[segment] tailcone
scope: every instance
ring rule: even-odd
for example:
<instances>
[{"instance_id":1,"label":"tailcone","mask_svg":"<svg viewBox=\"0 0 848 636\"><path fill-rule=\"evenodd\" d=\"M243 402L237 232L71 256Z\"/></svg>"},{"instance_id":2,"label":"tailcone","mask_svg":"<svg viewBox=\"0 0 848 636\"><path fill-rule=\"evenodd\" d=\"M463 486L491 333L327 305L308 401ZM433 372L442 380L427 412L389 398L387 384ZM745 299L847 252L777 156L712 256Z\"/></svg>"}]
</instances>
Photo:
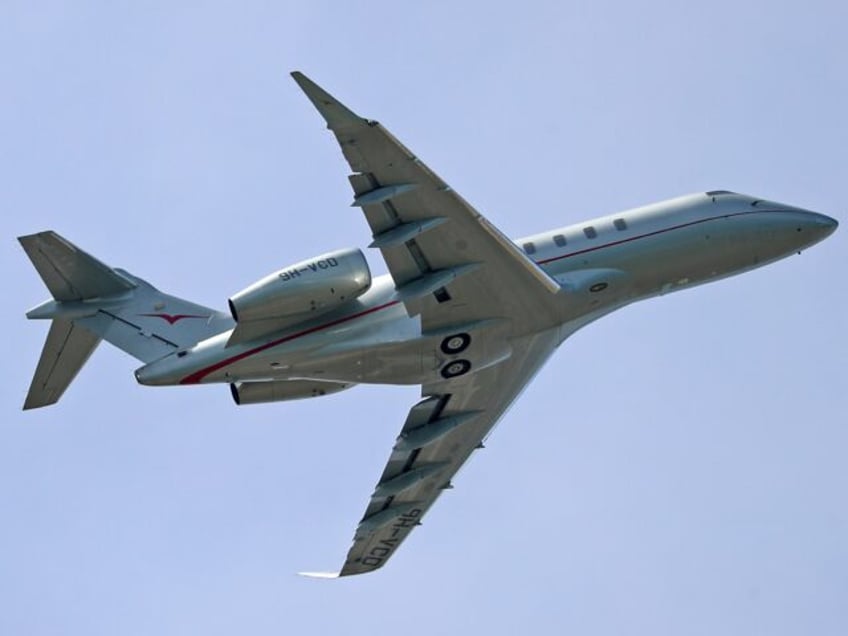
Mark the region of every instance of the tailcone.
<instances>
[{"instance_id":1,"label":"tailcone","mask_svg":"<svg viewBox=\"0 0 848 636\"><path fill-rule=\"evenodd\" d=\"M143 366L134 371L135 378L138 383L145 386L167 386L179 384L180 380L184 375L177 367L177 356L180 354L172 354Z\"/></svg>"},{"instance_id":2,"label":"tailcone","mask_svg":"<svg viewBox=\"0 0 848 636\"><path fill-rule=\"evenodd\" d=\"M804 242L804 247L809 247L825 239L835 232L839 224L837 220L829 216L815 212L803 211L803 218L798 224L796 230Z\"/></svg>"}]
</instances>

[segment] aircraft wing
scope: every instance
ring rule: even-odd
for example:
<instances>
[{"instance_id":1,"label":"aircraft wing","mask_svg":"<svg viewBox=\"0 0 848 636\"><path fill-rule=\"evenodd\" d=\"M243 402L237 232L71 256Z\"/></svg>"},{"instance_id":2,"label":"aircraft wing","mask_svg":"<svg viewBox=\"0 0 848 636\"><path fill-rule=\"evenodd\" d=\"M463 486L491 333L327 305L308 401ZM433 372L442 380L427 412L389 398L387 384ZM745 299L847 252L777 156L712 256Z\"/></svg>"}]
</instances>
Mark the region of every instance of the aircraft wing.
<instances>
[{"instance_id":1,"label":"aircraft wing","mask_svg":"<svg viewBox=\"0 0 848 636\"><path fill-rule=\"evenodd\" d=\"M349 178L354 191L353 205L362 208L373 234L372 246L380 249L409 315L421 314L424 331L482 318L506 317L532 330L555 324L556 296L561 287L518 247L461 197L378 123L358 116L301 73L293 72L293 77L324 118L340 144L343 154L354 173Z\"/></svg>"},{"instance_id":2,"label":"aircraft wing","mask_svg":"<svg viewBox=\"0 0 848 636\"><path fill-rule=\"evenodd\" d=\"M482 448L482 443L494 426L559 344L560 337L556 329L525 339L507 361L461 378L422 386L423 399L411 409L365 512L355 532L354 541L339 574L303 573L310 576L332 577L367 573L383 566L415 527L443 491L452 487L451 479L476 449Z\"/></svg>"},{"instance_id":3,"label":"aircraft wing","mask_svg":"<svg viewBox=\"0 0 848 636\"><path fill-rule=\"evenodd\" d=\"M349 178L354 191L354 206L361 207L374 235L372 246L380 249L409 316L420 315L423 336L441 337L468 331L474 340L468 352L489 348L487 361L472 373L422 386L422 400L412 408L359 526L340 576L365 573L383 566L462 466L560 342L560 286L508 238L481 215L378 123L358 116L302 74L295 71L293 77L327 122L354 173Z\"/></svg>"}]
</instances>

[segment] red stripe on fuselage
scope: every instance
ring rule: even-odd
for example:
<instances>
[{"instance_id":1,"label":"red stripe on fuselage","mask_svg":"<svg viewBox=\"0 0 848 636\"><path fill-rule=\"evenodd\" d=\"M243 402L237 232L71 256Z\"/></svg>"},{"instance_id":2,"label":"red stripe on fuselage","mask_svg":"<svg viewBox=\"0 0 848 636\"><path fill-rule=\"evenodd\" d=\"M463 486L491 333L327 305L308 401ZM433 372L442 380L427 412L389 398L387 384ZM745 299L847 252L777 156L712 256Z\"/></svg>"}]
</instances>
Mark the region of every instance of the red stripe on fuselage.
<instances>
[{"instance_id":1,"label":"red stripe on fuselage","mask_svg":"<svg viewBox=\"0 0 848 636\"><path fill-rule=\"evenodd\" d=\"M181 379L180 384L197 384L208 375L226 366L278 345L315 332L373 313L400 303L396 300L370 309L354 315L341 318L326 324L317 326L270 342L214 364ZM778 212L782 210L756 210L716 216L704 219L700 219L628 238L580 250L570 253L537 261L537 265L543 265L582 254L599 250L703 223L723 218L729 218L749 214Z\"/></svg>"},{"instance_id":2,"label":"red stripe on fuselage","mask_svg":"<svg viewBox=\"0 0 848 636\"><path fill-rule=\"evenodd\" d=\"M199 383L208 375L224 367L249 357L260 352L301 337L368 315L398 304L400 300L396 300L369 309L354 315L346 316L333 321L282 337L218 362L191 374L180 380L179 385Z\"/></svg>"}]
</instances>

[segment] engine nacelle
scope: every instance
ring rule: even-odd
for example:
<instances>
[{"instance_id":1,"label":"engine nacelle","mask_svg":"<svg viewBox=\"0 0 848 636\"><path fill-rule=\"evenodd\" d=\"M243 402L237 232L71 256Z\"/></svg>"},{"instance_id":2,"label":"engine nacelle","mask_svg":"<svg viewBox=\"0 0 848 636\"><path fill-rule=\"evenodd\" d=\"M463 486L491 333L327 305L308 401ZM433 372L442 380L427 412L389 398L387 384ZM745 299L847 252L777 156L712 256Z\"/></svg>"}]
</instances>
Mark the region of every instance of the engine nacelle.
<instances>
[{"instance_id":1,"label":"engine nacelle","mask_svg":"<svg viewBox=\"0 0 848 636\"><path fill-rule=\"evenodd\" d=\"M230 385L232 396L237 405L264 403L318 397L342 391L356 385L349 383L326 382L310 380L280 380L278 381L262 381L235 383Z\"/></svg>"},{"instance_id":2,"label":"engine nacelle","mask_svg":"<svg viewBox=\"0 0 848 636\"><path fill-rule=\"evenodd\" d=\"M233 318L238 322L272 319L327 311L361 295L371 287L371 275L367 262L361 250L353 248L327 253L280 270L262 279L231 297L228 302Z\"/></svg>"}]
</instances>

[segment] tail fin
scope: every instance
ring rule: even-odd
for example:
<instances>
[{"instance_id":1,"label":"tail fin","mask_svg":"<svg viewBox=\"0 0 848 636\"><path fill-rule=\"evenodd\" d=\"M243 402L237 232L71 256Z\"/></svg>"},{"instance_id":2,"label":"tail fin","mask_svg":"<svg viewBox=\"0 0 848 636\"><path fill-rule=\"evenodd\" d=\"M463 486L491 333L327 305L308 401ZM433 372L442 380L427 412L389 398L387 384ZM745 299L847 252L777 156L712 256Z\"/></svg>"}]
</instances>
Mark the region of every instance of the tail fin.
<instances>
[{"instance_id":1,"label":"tail fin","mask_svg":"<svg viewBox=\"0 0 848 636\"><path fill-rule=\"evenodd\" d=\"M230 315L162 293L144 281L122 270L111 268L55 233L49 231L18 238L54 298L26 313L29 319L53 319L53 321L23 409L35 408L56 403L102 338L141 361L147 363L232 328L233 322Z\"/></svg>"}]
</instances>

